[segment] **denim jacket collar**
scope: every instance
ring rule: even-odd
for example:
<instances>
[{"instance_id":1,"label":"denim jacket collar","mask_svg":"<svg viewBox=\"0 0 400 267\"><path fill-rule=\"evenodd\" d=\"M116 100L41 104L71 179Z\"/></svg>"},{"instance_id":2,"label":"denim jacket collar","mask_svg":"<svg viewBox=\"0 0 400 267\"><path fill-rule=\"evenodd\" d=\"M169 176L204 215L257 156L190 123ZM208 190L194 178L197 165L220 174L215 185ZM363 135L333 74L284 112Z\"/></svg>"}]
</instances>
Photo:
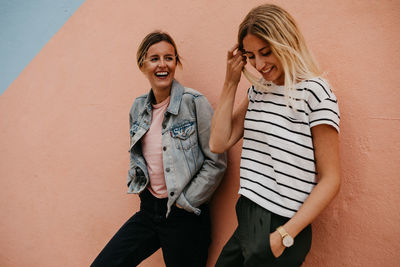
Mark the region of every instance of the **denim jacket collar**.
<instances>
[{"instance_id":1,"label":"denim jacket collar","mask_svg":"<svg viewBox=\"0 0 400 267\"><path fill-rule=\"evenodd\" d=\"M174 78L172 85L171 84L170 102L166 112L176 115L178 114L181 101L184 90L183 86L177 81ZM154 96L153 89L152 91L151 89L146 98L145 111L146 109L148 113L151 113L152 108L152 104L155 97Z\"/></svg>"}]
</instances>

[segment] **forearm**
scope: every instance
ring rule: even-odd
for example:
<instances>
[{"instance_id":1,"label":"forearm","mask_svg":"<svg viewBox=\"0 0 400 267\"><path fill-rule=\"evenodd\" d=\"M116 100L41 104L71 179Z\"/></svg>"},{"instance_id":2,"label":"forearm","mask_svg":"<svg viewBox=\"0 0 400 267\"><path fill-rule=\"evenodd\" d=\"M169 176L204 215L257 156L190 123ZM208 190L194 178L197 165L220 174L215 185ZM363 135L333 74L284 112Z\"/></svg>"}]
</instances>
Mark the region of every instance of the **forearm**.
<instances>
[{"instance_id":1,"label":"forearm","mask_svg":"<svg viewBox=\"0 0 400 267\"><path fill-rule=\"evenodd\" d=\"M211 133L209 143L211 151L216 153L220 153L226 151L228 147L228 143L231 138L232 132L232 128L233 110L236 92L237 88L237 83L236 85L225 81L222 92L220 96L219 103L212 119L211 129Z\"/></svg>"},{"instance_id":2,"label":"forearm","mask_svg":"<svg viewBox=\"0 0 400 267\"><path fill-rule=\"evenodd\" d=\"M331 175L331 177L325 177L317 184L301 207L291 219L283 226L288 233L293 237L297 236L300 232L316 218L328 205L333 199L339 190L340 186L340 179L339 175Z\"/></svg>"},{"instance_id":3,"label":"forearm","mask_svg":"<svg viewBox=\"0 0 400 267\"><path fill-rule=\"evenodd\" d=\"M243 112L243 105L239 108L239 112L233 113L233 110L237 88L240 80L242 70L246 62L243 58L242 52L238 50L238 45L235 45L227 54L227 66L224 85L222 91L219 104L213 117L211 129L211 135L209 143L212 152L219 153L224 152L237 142L237 140L241 137L243 130L243 125L240 125L243 121L242 117L244 117Z\"/></svg>"},{"instance_id":4,"label":"forearm","mask_svg":"<svg viewBox=\"0 0 400 267\"><path fill-rule=\"evenodd\" d=\"M316 164L316 169L318 172L318 183L311 192L306 200L297 212L283 227L294 237L317 217L327 206L338 192L340 185L340 174L339 145L338 132L333 127L326 125L319 125L312 128L313 141Z\"/></svg>"}]
</instances>

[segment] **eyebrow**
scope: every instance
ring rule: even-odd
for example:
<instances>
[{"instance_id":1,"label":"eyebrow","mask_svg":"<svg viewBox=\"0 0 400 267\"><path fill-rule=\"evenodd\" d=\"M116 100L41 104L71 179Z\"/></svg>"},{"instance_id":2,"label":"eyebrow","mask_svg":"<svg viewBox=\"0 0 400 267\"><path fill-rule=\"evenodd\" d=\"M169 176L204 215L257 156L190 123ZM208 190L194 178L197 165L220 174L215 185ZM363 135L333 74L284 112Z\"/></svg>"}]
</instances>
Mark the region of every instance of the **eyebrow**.
<instances>
[{"instance_id":1,"label":"eyebrow","mask_svg":"<svg viewBox=\"0 0 400 267\"><path fill-rule=\"evenodd\" d=\"M270 48L270 46L266 46L261 48L257 51L260 52L265 49L268 48ZM252 53L254 52L247 51L243 49L243 52L244 54L248 53Z\"/></svg>"},{"instance_id":2,"label":"eyebrow","mask_svg":"<svg viewBox=\"0 0 400 267\"><path fill-rule=\"evenodd\" d=\"M157 54L154 54L150 55L147 56L151 57L157 57L161 56ZM172 56L172 57L175 55L171 54L166 54L163 56Z\"/></svg>"}]
</instances>

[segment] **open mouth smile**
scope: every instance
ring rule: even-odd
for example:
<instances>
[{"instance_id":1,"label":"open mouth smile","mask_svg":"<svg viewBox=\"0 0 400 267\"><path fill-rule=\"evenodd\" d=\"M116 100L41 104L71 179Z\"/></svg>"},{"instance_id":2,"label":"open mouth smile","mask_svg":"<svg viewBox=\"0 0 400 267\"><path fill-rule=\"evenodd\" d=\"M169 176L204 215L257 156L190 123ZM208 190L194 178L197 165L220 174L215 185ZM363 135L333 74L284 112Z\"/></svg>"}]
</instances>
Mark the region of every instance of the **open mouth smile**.
<instances>
[{"instance_id":1,"label":"open mouth smile","mask_svg":"<svg viewBox=\"0 0 400 267\"><path fill-rule=\"evenodd\" d=\"M169 72L165 71L161 71L163 72L156 72L155 75L156 77L161 78L166 78L169 74Z\"/></svg>"},{"instance_id":2,"label":"open mouth smile","mask_svg":"<svg viewBox=\"0 0 400 267\"><path fill-rule=\"evenodd\" d=\"M272 66L267 69L265 70L260 71L264 74L269 74L272 70L274 67L275 66Z\"/></svg>"}]
</instances>

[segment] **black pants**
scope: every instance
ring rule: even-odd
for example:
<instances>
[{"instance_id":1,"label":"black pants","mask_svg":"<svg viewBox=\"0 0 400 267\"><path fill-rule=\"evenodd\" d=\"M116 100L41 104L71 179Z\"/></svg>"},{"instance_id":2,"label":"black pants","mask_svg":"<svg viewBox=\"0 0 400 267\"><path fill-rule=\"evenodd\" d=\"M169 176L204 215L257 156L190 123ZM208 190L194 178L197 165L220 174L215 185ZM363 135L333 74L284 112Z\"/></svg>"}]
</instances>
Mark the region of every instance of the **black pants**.
<instances>
[{"instance_id":1,"label":"black pants","mask_svg":"<svg viewBox=\"0 0 400 267\"><path fill-rule=\"evenodd\" d=\"M270 246L269 234L277 230L275 229L285 223L290 219L270 212L246 198L241 196L238 201L236 206L236 210L238 222L238 226L234 233L223 249L216 263L215 267L266 267L275 266L284 267L301 266L311 246L311 225L307 226L302 232L295 237L293 246L285 249L282 255L277 258L273 256Z\"/></svg>"},{"instance_id":2,"label":"black pants","mask_svg":"<svg viewBox=\"0 0 400 267\"><path fill-rule=\"evenodd\" d=\"M202 212L199 216L173 206L167 219L165 216L167 208L167 199L159 199L154 197L147 189L140 194L141 202L140 211L133 215L119 230L100 253L92 264L91 267L135 266L151 255L161 247L165 263L167 267L202 267L206 266L209 245L211 240L210 235L210 219L208 207L204 204L200 208Z\"/></svg>"}]
</instances>

